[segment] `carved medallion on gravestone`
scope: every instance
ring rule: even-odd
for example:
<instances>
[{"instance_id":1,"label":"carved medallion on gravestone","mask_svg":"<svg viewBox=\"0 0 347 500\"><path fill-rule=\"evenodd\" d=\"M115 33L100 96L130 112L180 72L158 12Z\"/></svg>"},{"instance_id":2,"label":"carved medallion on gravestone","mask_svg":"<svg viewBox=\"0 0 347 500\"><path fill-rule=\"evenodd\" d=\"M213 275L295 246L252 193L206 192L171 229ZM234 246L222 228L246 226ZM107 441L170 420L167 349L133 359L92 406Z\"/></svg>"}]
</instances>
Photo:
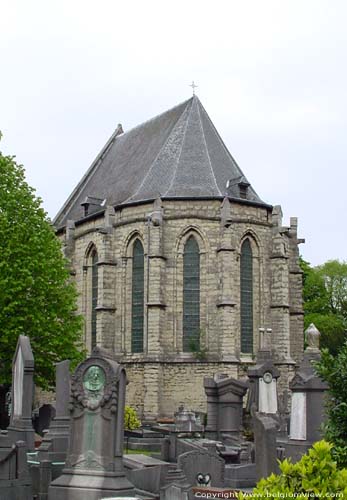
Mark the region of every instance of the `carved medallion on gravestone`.
<instances>
[{"instance_id":1,"label":"carved medallion on gravestone","mask_svg":"<svg viewBox=\"0 0 347 500\"><path fill-rule=\"evenodd\" d=\"M77 369L72 379L71 388L71 399L70 408L73 420L73 431L71 435L70 453L66 463L66 468L89 470L112 471L114 451L111 444L114 441L110 438L115 432L112 415L117 412L118 397L116 386L119 376L119 372L115 375L109 364L101 358L92 358L81 364Z\"/></svg>"},{"instance_id":2,"label":"carved medallion on gravestone","mask_svg":"<svg viewBox=\"0 0 347 500\"><path fill-rule=\"evenodd\" d=\"M178 467L183 471L187 478L188 482L192 485L198 485L198 478L201 480L208 480L208 483L212 486L220 487L224 485L225 461L220 457L212 453L199 451L194 451L190 452L186 452L178 457Z\"/></svg>"}]
</instances>

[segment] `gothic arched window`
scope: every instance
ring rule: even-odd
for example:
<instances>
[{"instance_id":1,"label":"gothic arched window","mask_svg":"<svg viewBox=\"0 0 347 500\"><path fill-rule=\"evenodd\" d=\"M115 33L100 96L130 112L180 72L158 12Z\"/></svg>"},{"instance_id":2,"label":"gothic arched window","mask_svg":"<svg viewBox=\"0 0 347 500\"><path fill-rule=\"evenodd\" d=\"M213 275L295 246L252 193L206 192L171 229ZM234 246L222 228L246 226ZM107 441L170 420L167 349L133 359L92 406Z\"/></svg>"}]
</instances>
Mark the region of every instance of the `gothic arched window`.
<instances>
[{"instance_id":1,"label":"gothic arched window","mask_svg":"<svg viewBox=\"0 0 347 500\"><path fill-rule=\"evenodd\" d=\"M98 295L98 255L96 250L94 249L91 256L92 275L91 284L91 349L95 348L97 341L97 312L96 307L97 309Z\"/></svg>"},{"instance_id":2,"label":"gothic arched window","mask_svg":"<svg viewBox=\"0 0 347 500\"><path fill-rule=\"evenodd\" d=\"M132 326L131 349L133 353L142 353L144 349L144 252L143 247L139 239L136 239L133 245L132 276Z\"/></svg>"},{"instance_id":3,"label":"gothic arched window","mask_svg":"<svg viewBox=\"0 0 347 500\"><path fill-rule=\"evenodd\" d=\"M241 299L240 303L241 319L241 353L253 353L253 258L251 245L249 239L246 239L242 245L241 251L240 270L240 293Z\"/></svg>"},{"instance_id":4,"label":"gothic arched window","mask_svg":"<svg viewBox=\"0 0 347 500\"><path fill-rule=\"evenodd\" d=\"M199 349L200 345L200 255L198 243L192 235L187 241L184 248L183 263L183 351L188 352Z\"/></svg>"}]
</instances>

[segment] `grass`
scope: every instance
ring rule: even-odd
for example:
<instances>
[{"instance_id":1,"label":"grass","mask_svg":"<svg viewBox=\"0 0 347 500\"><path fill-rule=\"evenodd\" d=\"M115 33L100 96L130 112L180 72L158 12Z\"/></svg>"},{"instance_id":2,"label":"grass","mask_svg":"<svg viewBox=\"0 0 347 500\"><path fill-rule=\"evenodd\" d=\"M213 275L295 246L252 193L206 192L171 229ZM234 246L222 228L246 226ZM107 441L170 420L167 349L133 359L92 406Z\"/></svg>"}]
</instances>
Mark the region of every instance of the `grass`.
<instances>
[{"instance_id":1,"label":"grass","mask_svg":"<svg viewBox=\"0 0 347 500\"><path fill-rule=\"evenodd\" d=\"M124 454L141 454L149 456L153 453L152 451L140 449L136 450L128 449L124 448Z\"/></svg>"}]
</instances>

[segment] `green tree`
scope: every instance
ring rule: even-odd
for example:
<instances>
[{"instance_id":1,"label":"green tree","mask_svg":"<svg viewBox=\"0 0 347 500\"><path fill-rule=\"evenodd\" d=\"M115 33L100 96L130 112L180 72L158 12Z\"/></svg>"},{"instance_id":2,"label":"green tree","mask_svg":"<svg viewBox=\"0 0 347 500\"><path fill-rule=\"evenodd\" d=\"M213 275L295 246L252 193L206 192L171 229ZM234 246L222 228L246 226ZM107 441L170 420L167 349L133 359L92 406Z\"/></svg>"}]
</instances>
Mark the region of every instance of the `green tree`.
<instances>
[{"instance_id":1,"label":"green tree","mask_svg":"<svg viewBox=\"0 0 347 500\"><path fill-rule=\"evenodd\" d=\"M308 262L301 259L301 267L303 271L303 290L304 308L305 316L304 320L306 329L310 323L314 323L322 335L321 340L321 347L326 347L334 356L338 353L346 339L347 321L347 263L336 260L329 261L322 265L315 267L311 267Z\"/></svg>"},{"instance_id":2,"label":"green tree","mask_svg":"<svg viewBox=\"0 0 347 500\"><path fill-rule=\"evenodd\" d=\"M347 467L347 343L345 343L341 349L337 356L333 356L327 349L323 349L321 360L314 365L317 372L329 385L329 398L326 402L327 420L324 427L325 436L334 446L332 452L334 458L340 466Z\"/></svg>"},{"instance_id":3,"label":"green tree","mask_svg":"<svg viewBox=\"0 0 347 500\"><path fill-rule=\"evenodd\" d=\"M75 364L83 358L81 343L82 318L76 314L76 301L77 295L74 285L71 281L67 263L63 256L61 246L34 190L25 181L24 169L16 163L14 157L3 155L0 151L0 342L0 379L3 384L11 382L11 363L19 334L29 335L35 359L35 382L46 390L54 385L54 363L68 358Z\"/></svg>"}]
</instances>

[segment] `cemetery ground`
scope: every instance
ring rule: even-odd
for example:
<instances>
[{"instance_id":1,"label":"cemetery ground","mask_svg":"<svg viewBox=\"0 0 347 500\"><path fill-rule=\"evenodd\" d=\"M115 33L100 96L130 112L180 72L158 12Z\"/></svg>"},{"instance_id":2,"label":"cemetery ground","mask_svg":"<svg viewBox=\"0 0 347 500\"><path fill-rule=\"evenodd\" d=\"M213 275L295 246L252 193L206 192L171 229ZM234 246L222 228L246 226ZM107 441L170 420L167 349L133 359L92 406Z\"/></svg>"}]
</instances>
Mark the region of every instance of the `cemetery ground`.
<instances>
[{"instance_id":1,"label":"cemetery ground","mask_svg":"<svg viewBox=\"0 0 347 500\"><path fill-rule=\"evenodd\" d=\"M70 374L70 361L59 362L56 367L56 400L54 410L41 409L34 425L43 436L37 447L32 417L32 401L35 360L28 337L20 335L13 361L12 396L10 408L10 425L0 433L0 500L64 500L135 499L186 500L194 498L270 498L344 497L347 493L347 470L337 465L333 445L321 439L321 425L324 420L324 398L329 386L317 375L313 364L321 359L318 330L312 324L306 332L307 347L303 359L290 386L290 393L280 398L277 391L279 375L268 343L264 337L255 364L249 369L247 380L238 380L219 374L204 380L207 408L207 418L181 406L171 420L144 425L137 422L132 410L125 407L126 375L124 368L114 360L112 353L99 347ZM249 412L248 423L243 417Z\"/></svg>"}]
</instances>

